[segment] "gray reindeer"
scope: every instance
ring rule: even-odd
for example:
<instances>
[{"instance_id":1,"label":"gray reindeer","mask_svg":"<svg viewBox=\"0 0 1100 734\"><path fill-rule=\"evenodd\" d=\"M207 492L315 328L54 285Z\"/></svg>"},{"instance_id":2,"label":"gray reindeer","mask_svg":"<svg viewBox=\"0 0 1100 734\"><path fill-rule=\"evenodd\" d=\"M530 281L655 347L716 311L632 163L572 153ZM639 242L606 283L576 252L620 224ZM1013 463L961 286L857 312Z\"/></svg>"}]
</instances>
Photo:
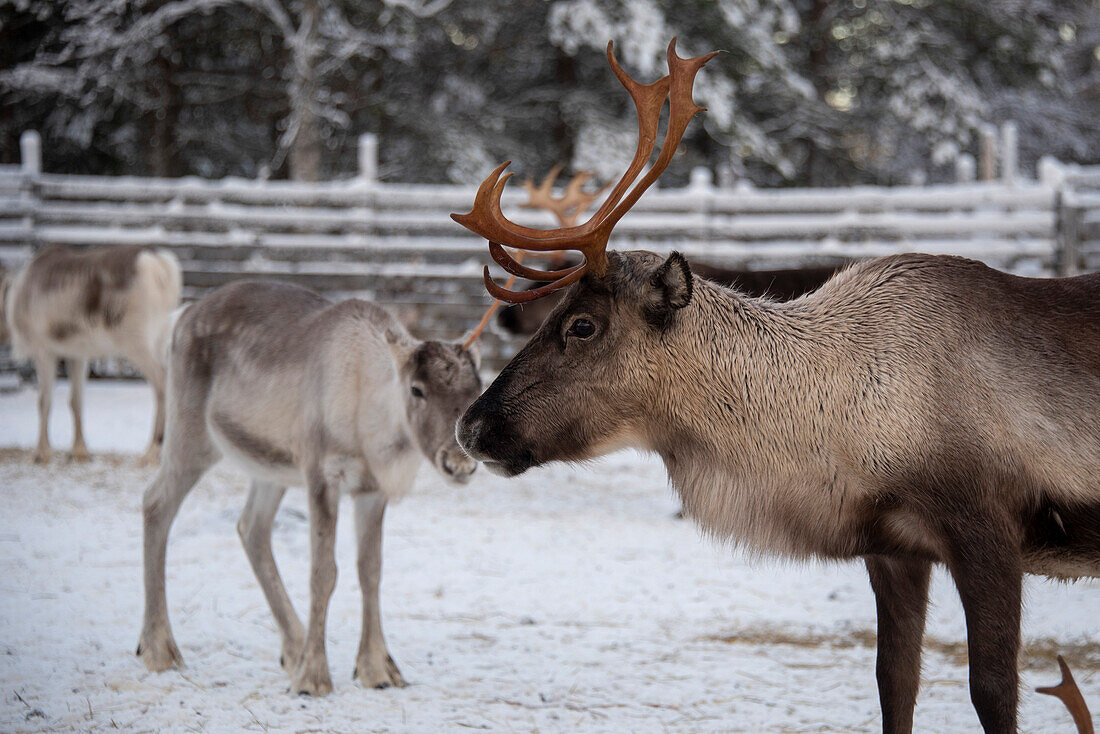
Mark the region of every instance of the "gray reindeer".
<instances>
[{"instance_id":1,"label":"gray reindeer","mask_svg":"<svg viewBox=\"0 0 1100 734\"><path fill-rule=\"evenodd\" d=\"M688 515L716 538L787 558L864 559L878 609L878 684L885 732L910 732L919 687L921 650L931 566L944 563L954 578L966 616L972 701L985 731L1007 733L1016 729L1022 574L1035 573L1062 579L1100 576L1100 273L1056 280L1014 277L965 258L912 254L887 257L850 267L813 293L786 303L751 298L693 276L685 258L641 252L606 253L610 230L664 170L697 106L690 99L694 75L710 56L681 60L669 45L669 77L640 86L621 71L608 46L608 60L638 107L640 138L635 161L589 222L569 229L530 231L501 215L502 165L479 188L472 212L454 219L489 240L492 257L512 274L550 282L532 291L509 292L484 277L491 294L512 303L525 302L574 284L535 335L460 420L460 444L490 469L509 477L550 461L583 461L628 445L659 454ZM584 262L549 274L520 266L501 245L524 250L581 250ZM670 99L668 130L655 164L628 193L654 149L660 109Z\"/></svg>"},{"instance_id":2,"label":"gray reindeer","mask_svg":"<svg viewBox=\"0 0 1100 734\"><path fill-rule=\"evenodd\" d=\"M151 671L178 666L183 660L170 632L165 595L165 557L169 528L185 495L212 465L224 456L252 476L252 486L237 530L282 634L281 664L290 672L291 692L322 695L333 690L325 649L326 614L336 579L334 548L338 501L342 494L352 495L358 546L358 572L363 598L363 626L354 676L366 687L405 686L383 638L378 601L383 515L387 502L407 493L424 456L447 480L466 483L477 466L456 444L455 421L481 390L476 349L467 345L415 340L389 312L359 299L334 304L310 290L272 282L239 282L221 288L184 310L174 331L169 364L168 424L162 465L144 497L145 617L137 652ZM287 486L304 485L308 493L311 548L309 624L302 626L280 578L271 549L272 523Z\"/></svg>"}]
</instances>

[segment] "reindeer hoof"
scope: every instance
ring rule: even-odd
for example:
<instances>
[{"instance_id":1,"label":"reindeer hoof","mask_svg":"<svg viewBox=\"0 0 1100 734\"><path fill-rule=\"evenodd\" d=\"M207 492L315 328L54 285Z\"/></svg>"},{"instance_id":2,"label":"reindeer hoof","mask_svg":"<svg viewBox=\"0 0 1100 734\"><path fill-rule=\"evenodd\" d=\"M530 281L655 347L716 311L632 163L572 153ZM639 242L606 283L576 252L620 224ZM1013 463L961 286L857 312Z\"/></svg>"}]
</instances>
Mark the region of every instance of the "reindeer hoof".
<instances>
[{"instance_id":1,"label":"reindeer hoof","mask_svg":"<svg viewBox=\"0 0 1100 734\"><path fill-rule=\"evenodd\" d=\"M384 689L392 687L403 688L408 685L391 657L387 654L385 661L380 664L371 665L365 661L356 663L352 678L358 680L364 688Z\"/></svg>"},{"instance_id":2,"label":"reindeer hoof","mask_svg":"<svg viewBox=\"0 0 1100 734\"><path fill-rule=\"evenodd\" d=\"M137 646L135 654L142 659L148 670L155 672L160 672L174 668L179 668L183 666L183 658L174 641L169 637L164 642L148 642L144 634Z\"/></svg>"},{"instance_id":3,"label":"reindeer hoof","mask_svg":"<svg viewBox=\"0 0 1100 734\"><path fill-rule=\"evenodd\" d=\"M317 697L330 693L334 688L326 664L312 665L303 661L291 677L290 691L300 695L305 695Z\"/></svg>"},{"instance_id":4,"label":"reindeer hoof","mask_svg":"<svg viewBox=\"0 0 1100 734\"><path fill-rule=\"evenodd\" d=\"M160 451L151 449L143 454L137 461L137 465L142 468L159 466L160 461Z\"/></svg>"},{"instance_id":5,"label":"reindeer hoof","mask_svg":"<svg viewBox=\"0 0 1100 734\"><path fill-rule=\"evenodd\" d=\"M49 449L44 450L40 449L35 452L33 459L33 463L39 465L49 464L51 453Z\"/></svg>"},{"instance_id":6,"label":"reindeer hoof","mask_svg":"<svg viewBox=\"0 0 1100 734\"><path fill-rule=\"evenodd\" d=\"M91 461L91 456L86 448L74 448L70 453L70 459L75 462L85 463Z\"/></svg>"}]
</instances>

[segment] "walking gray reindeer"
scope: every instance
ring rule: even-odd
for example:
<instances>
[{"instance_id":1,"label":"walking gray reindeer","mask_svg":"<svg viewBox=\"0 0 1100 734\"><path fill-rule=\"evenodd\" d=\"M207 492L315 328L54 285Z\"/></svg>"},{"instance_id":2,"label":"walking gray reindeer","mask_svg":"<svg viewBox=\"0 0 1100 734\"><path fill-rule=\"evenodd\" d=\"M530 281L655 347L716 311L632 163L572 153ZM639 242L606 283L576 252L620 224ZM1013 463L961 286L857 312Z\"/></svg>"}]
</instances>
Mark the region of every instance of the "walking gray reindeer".
<instances>
[{"instance_id":1,"label":"walking gray reindeer","mask_svg":"<svg viewBox=\"0 0 1100 734\"><path fill-rule=\"evenodd\" d=\"M325 649L326 614L336 579L334 549L338 502L342 494L352 495L357 537L359 579L363 597L362 633L354 675L367 688L406 685L384 642L378 602L383 516L387 503L408 492L424 455L448 481L467 483L477 466L456 444L455 421L481 392L475 334L464 343L415 340L387 310L359 299L334 303L309 290L286 284L252 281L226 285L183 311L173 332L168 371L167 432L160 471L144 494L144 621L137 652L149 669L158 672L183 663L168 622L165 588L166 547L170 526L185 496L205 472L224 456L248 473L253 481L237 531L282 634L281 665L290 672L291 692L322 696L333 689ZM304 629L280 578L271 549L272 522L288 485L304 485L308 494L311 553L309 618Z\"/></svg>"}]
</instances>

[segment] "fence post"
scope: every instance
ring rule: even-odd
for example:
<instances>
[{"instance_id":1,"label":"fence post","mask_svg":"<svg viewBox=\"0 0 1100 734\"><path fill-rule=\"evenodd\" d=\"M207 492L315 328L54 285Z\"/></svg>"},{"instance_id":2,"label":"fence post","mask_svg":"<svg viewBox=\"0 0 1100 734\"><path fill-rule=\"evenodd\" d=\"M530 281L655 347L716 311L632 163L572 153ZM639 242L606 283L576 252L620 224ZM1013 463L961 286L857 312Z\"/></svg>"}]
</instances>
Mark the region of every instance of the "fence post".
<instances>
[{"instance_id":1,"label":"fence post","mask_svg":"<svg viewBox=\"0 0 1100 734\"><path fill-rule=\"evenodd\" d=\"M20 137L21 165L22 180L21 187L21 196L27 207L27 213L24 217L24 224L29 233L28 243L35 252L38 248L37 221L37 213L39 196L38 181L41 171L41 138L38 132L34 130L25 130Z\"/></svg>"},{"instance_id":2,"label":"fence post","mask_svg":"<svg viewBox=\"0 0 1100 734\"><path fill-rule=\"evenodd\" d=\"M1056 231L1058 249L1057 266L1057 275L1064 277L1079 273L1079 265L1081 230L1082 208L1078 206L1072 189L1060 188L1056 196Z\"/></svg>"},{"instance_id":3,"label":"fence post","mask_svg":"<svg viewBox=\"0 0 1100 734\"><path fill-rule=\"evenodd\" d=\"M20 137L21 160L22 175L34 177L41 173L41 139L39 133L34 130L25 130Z\"/></svg>"},{"instance_id":4,"label":"fence post","mask_svg":"<svg viewBox=\"0 0 1100 734\"><path fill-rule=\"evenodd\" d=\"M1064 168L1058 160L1051 156L1043 156L1038 163L1038 176L1041 183L1052 188L1060 188L1065 182L1065 177Z\"/></svg>"},{"instance_id":5,"label":"fence post","mask_svg":"<svg viewBox=\"0 0 1100 734\"><path fill-rule=\"evenodd\" d=\"M991 125L982 125L979 132L980 138L979 161L979 179L983 182L991 182L995 179L996 167L996 129Z\"/></svg>"},{"instance_id":6,"label":"fence post","mask_svg":"<svg viewBox=\"0 0 1100 734\"><path fill-rule=\"evenodd\" d=\"M1002 181L1009 186L1014 185L1016 181L1018 161L1018 128L1016 122L1010 120L1003 123L1001 129L1002 164L1001 169Z\"/></svg>"},{"instance_id":7,"label":"fence post","mask_svg":"<svg viewBox=\"0 0 1100 734\"><path fill-rule=\"evenodd\" d=\"M370 133L365 133L359 136L358 154L359 176L363 181L374 183L378 180L378 138L376 134Z\"/></svg>"},{"instance_id":8,"label":"fence post","mask_svg":"<svg viewBox=\"0 0 1100 734\"><path fill-rule=\"evenodd\" d=\"M956 183L969 183L974 181L976 172L976 163L974 157L968 153L962 153L956 157L955 162Z\"/></svg>"}]
</instances>

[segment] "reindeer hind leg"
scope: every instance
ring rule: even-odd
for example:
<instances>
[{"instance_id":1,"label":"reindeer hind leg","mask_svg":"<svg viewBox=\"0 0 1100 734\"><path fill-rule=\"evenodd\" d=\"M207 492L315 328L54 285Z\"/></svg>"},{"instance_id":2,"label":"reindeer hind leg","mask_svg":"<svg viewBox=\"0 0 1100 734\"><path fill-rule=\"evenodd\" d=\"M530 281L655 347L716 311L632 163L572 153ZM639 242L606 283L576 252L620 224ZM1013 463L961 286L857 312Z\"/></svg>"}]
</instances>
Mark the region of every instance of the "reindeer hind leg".
<instances>
[{"instance_id":1,"label":"reindeer hind leg","mask_svg":"<svg viewBox=\"0 0 1100 734\"><path fill-rule=\"evenodd\" d=\"M300 657L305 634L303 626L290 600L280 575L272 552L271 537L274 519L287 488L253 480L245 507L238 522L238 533L257 579L269 604L282 636L281 665L288 669L297 664Z\"/></svg>"},{"instance_id":2,"label":"reindeer hind leg","mask_svg":"<svg viewBox=\"0 0 1100 734\"><path fill-rule=\"evenodd\" d=\"M220 457L210 440L200 410L178 411L170 431L163 462L143 498L144 529L143 533L145 605L143 627L136 652L150 670L159 671L182 665L182 657L174 641L168 619L165 586L166 552L169 530L183 500L200 478Z\"/></svg>"},{"instance_id":3,"label":"reindeer hind leg","mask_svg":"<svg viewBox=\"0 0 1100 734\"><path fill-rule=\"evenodd\" d=\"M82 417L84 400L84 389L86 381L88 365L87 360L75 358L67 360L70 384L70 405L73 422L73 442L71 452L72 459L76 461L87 461L90 457L84 438Z\"/></svg>"},{"instance_id":4,"label":"reindeer hind leg","mask_svg":"<svg viewBox=\"0 0 1100 734\"><path fill-rule=\"evenodd\" d=\"M50 354L39 354L34 357L35 369L38 386L38 401L39 431L37 445L34 456L34 463L44 464L49 461L51 452L48 434L48 425L52 402L52 395L57 369L57 359Z\"/></svg>"}]
</instances>

